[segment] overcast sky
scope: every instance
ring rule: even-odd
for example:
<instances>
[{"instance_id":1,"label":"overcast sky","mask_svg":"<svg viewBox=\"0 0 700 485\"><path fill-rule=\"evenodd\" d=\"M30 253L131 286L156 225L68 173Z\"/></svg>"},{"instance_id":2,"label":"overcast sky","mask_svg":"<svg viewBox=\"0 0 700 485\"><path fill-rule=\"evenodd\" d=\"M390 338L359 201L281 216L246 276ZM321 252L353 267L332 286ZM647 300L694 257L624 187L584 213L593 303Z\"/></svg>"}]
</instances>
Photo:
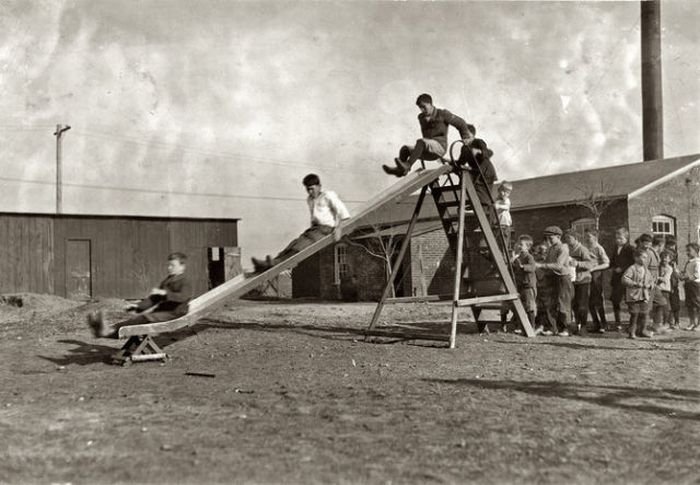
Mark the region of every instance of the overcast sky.
<instances>
[{"instance_id":1,"label":"overcast sky","mask_svg":"<svg viewBox=\"0 0 700 485\"><path fill-rule=\"evenodd\" d=\"M240 242L246 258L276 251L309 223L300 179L309 171L320 174L325 187L336 190L352 209L395 181L384 175L379 165L392 161L398 146L419 136L414 99L422 92L432 93L436 106L447 108L474 124L495 151L494 161L500 178L514 179L641 160L640 29L639 2L385 2L237 2L220 0L64 1L0 0L0 211L54 211L55 124L71 124L64 141L64 212L89 213L229 217L242 218ZM662 2L665 150L666 157L700 152L700 68L699 41L700 10L696 0Z\"/></svg>"}]
</instances>

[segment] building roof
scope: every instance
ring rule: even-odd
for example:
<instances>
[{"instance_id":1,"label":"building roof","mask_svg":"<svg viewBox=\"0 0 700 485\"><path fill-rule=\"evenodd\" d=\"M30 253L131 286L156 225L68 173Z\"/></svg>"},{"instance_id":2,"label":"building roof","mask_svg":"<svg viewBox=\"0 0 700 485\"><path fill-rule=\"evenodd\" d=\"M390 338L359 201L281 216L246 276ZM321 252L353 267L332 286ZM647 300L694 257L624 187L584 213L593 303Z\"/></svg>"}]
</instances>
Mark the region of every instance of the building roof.
<instances>
[{"instance_id":1,"label":"building roof","mask_svg":"<svg viewBox=\"0 0 700 485\"><path fill-rule=\"evenodd\" d=\"M24 212L0 211L0 215L38 217L61 218L71 218L75 219L80 218L107 219L124 219L183 221L216 222L236 222L242 220L239 218L221 218L203 217L185 216L187 217L171 216L141 215L125 214L89 214L83 213L79 214L71 213L64 213L58 214L54 212Z\"/></svg>"},{"instance_id":2,"label":"building roof","mask_svg":"<svg viewBox=\"0 0 700 485\"><path fill-rule=\"evenodd\" d=\"M408 224L404 222L370 232L355 236L352 238L357 240L364 239L369 239L379 237L404 236L407 230ZM432 220L426 220L418 222L415 224L412 236L419 236L426 233L434 231L438 229L442 229L442 224L434 219Z\"/></svg>"},{"instance_id":3,"label":"building roof","mask_svg":"<svg viewBox=\"0 0 700 485\"><path fill-rule=\"evenodd\" d=\"M511 200L513 210L529 208L570 204L585 199L593 192L604 198L633 198L660 184L686 172L695 167L700 166L700 153L695 155L629 164L616 165L595 169L543 176L513 181L513 189Z\"/></svg>"},{"instance_id":4,"label":"building roof","mask_svg":"<svg viewBox=\"0 0 700 485\"><path fill-rule=\"evenodd\" d=\"M700 153L694 155L628 164L615 165L596 169L556 174L512 181L514 188L511 196L512 210L517 210L560 205L568 205L586 199L592 192L609 199L636 197L660 184L700 166ZM388 226L399 226L407 224L410 220L419 195L413 194L399 201L384 205L366 217L366 226L375 225L384 229ZM418 219L419 228L423 222L438 220L438 213L430 195L427 194Z\"/></svg>"}]
</instances>

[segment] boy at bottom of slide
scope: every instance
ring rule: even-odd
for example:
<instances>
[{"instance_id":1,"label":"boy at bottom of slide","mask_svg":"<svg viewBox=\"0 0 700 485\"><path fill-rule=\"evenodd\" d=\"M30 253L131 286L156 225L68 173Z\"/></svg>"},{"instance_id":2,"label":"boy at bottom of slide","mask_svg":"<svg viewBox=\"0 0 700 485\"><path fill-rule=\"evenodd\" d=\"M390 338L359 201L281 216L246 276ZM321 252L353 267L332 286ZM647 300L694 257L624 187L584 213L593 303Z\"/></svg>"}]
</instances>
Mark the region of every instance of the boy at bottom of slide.
<instances>
[{"instance_id":1,"label":"boy at bottom of slide","mask_svg":"<svg viewBox=\"0 0 700 485\"><path fill-rule=\"evenodd\" d=\"M192 297L192 287L185 273L187 255L177 252L169 255L167 269L168 275L157 288L153 288L148 296L137 304L132 304L127 307L127 311L135 311L138 315L124 321L111 325L105 322L102 312L95 312L88 315L88 324L96 337L118 338L119 329L126 326L171 320L187 314L189 301Z\"/></svg>"}]
</instances>

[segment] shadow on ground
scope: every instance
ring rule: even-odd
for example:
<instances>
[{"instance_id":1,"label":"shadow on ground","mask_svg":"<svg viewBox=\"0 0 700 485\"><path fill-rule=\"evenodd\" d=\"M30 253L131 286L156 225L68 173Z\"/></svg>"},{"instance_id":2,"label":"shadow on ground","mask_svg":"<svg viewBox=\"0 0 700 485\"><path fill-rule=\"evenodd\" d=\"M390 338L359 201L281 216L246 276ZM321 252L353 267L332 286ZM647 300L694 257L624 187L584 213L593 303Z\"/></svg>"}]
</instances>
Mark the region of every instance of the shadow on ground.
<instances>
[{"instance_id":1,"label":"shadow on ground","mask_svg":"<svg viewBox=\"0 0 700 485\"><path fill-rule=\"evenodd\" d=\"M554 381L525 381L470 379L423 379L428 382L448 385L474 387L482 389L503 390L511 390L539 396L581 401L602 406L647 413L670 418L700 421L700 413L671 407L675 403L685 403L697 408L700 398L700 391L685 389L649 389L634 387L590 385L585 384L565 383ZM640 403L640 399L660 401L669 406L647 402Z\"/></svg>"}]
</instances>

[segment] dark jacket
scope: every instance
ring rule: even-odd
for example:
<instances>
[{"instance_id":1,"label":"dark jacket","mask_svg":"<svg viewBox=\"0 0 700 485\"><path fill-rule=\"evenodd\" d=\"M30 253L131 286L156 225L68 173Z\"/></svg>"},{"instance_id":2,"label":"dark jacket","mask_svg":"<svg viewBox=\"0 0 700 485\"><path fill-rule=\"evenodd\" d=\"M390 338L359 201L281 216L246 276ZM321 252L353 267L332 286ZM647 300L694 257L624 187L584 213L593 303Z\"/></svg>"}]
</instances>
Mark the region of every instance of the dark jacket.
<instances>
[{"instance_id":1,"label":"dark jacket","mask_svg":"<svg viewBox=\"0 0 700 485\"><path fill-rule=\"evenodd\" d=\"M537 280L534 256L528 252L521 252L516 259L512 263L516 286L518 290L526 288L530 288L537 289Z\"/></svg>"},{"instance_id":2,"label":"dark jacket","mask_svg":"<svg viewBox=\"0 0 700 485\"><path fill-rule=\"evenodd\" d=\"M170 275L163 280L158 288L166 290L167 295L152 295L138 303L137 311L144 311L156 304L155 312L172 312L177 315L185 315L188 310L188 303L193 295L193 290L190 281L185 274L178 275Z\"/></svg>"},{"instance_id":3,"label":"dark jacket","mask_svg":"<svg viewBox=\"0 0 700 485\"><path fill-rule=\"evenodd\" d=\"M617 246L609 253L610 257L610 269L613 271L611 281L620 281L625 270L634 264L634 247L627 243L621 247L619 254ZM614 271L616 269L622 270L618 272Z\"/></svg>"},{"instance_id":4,"label":"dark jacket","mask_svg":"<svg viewBox=\"0 0 700 485\"><path fill-rule=\"evenodd\" d=\"M418 120L420 124L422 136L424 138L433 139L437 141L447 150L447 142L448 126L453 126L458 130L462 139L467 138L469 134L468 125L464 120L445 109L441 109L435 108L433 114L429 117L423 113L418 114Z\"/></svg>"}]
</instances>

